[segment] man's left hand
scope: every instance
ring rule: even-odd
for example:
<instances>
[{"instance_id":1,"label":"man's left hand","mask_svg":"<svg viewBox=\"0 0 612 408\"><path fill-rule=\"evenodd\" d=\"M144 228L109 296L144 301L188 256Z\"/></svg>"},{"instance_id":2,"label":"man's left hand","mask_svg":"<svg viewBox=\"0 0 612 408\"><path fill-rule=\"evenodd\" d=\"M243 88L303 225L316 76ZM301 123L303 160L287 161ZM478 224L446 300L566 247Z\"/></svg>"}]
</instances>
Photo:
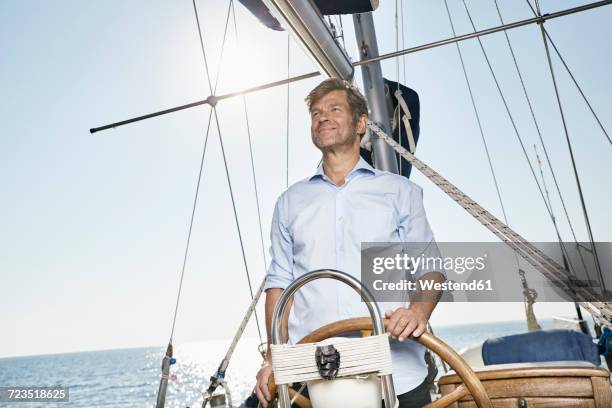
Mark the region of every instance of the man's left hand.
<instances>
[{"instance_id":1,"label":"man's left hand","mask_svg":"<svg viewBox=\"0 0 612 408\"><path fill-rule=\"evenodd\" d=\"M403 341L411 335L414 337L419 337L426 331L428 318L425 313L415 308L404 308L400 307L394 311L388 311L384 314L389 318L389 322L387 326L387 331L393 336L397 337L400 342Z\"/></svg>"}]
</instances>

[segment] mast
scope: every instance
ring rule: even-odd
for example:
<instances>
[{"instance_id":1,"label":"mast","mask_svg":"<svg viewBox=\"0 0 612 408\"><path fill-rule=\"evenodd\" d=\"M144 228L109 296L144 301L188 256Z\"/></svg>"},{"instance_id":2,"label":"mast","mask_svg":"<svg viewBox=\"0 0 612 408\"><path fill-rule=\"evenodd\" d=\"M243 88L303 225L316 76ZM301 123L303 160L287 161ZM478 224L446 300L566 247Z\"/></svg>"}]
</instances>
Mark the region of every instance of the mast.
<instances>
[{"instance_id":1,"label":"mast","mask_svg":"<svg viewBox=\"0 0 612 408\"><path fill-rule=\"evenodd\" d=\"M336 77L350 81L353 79L353 65L345 52L336 40L325 23L319 11L310 0L264 0L270 11L280 22L294 34L298 43L302 45L313 58L319 67L321 72L331 77ZM371 59L379 57L377 42L372 13L353 14L354 27L359 50L365 97L368 101L370 112L370 119L387 133L391 131L384 89L384 85L380 61L364 62ZM392 148L376 135L372 133L372 148L375 167L382 170L398 173L397 157Z\"/></svg>"},{"instance_id":2,"label":"mast","mask_svg":"<svg viewBox=\"0 0 612 408\"><path fill-rule=\"evenodd\" d=\"M364 89L365 95L368 101L370 110L370 120L375 123L388 134L390 133L389 115L386 102L382 72L380 61L377 60L361 65ZM365 13L355 14L353 18L356 36L361 60L371 59L379 56L375 30L372 13ZM394 173L398 173L398 165L395 153L391 147L381 138L372 133L372 146L374 163L376 168Z\"/></svg>"}]
</instances>

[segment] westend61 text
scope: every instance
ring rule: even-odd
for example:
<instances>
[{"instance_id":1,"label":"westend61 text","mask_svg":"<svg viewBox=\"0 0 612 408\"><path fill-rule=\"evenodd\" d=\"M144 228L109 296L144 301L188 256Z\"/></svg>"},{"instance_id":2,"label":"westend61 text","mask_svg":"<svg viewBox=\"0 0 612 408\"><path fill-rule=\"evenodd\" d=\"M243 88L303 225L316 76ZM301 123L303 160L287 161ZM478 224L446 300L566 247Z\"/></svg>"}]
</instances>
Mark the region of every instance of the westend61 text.
<instances>
[{"instance_id":1,"label":"westend61 text","mask_svg":"<svg viewBox=\"0 0 612 408\"><path fill-rule=\"evenodd\" d=\"M397 282L385 282L382 280L375 280L373 283L374 290L379 291L395 291L393 290L401 291L408 290L406 291L423 290L450 291L493 291L491 280L475 280L468 282L455 282L453 281L437 282L433 280L419 280L415 282L407 280L401 280Z\"/></svg>"}]
</instances>

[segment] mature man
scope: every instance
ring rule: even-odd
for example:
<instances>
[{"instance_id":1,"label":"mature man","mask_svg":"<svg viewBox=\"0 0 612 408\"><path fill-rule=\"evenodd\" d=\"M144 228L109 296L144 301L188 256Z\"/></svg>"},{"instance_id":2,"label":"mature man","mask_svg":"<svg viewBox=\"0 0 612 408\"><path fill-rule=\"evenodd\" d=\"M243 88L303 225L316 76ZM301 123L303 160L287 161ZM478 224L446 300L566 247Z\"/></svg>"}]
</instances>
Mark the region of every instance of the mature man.
<instances>
[{"instance_id":1,"label":"mature man","mask_svg":"<svg viewBox=\"0 0 612 408\"><path fill-rule=\"evenodd\" d=\"M433 236L424 212L421 189L404 177L374 169L360 157L360 138L365 133L367 125L367 102L357 89L345 81L331 78L324 81L310 92L306 100L311 116L311 134L313 143L323 153L323 160L314 175L293 185L281 195L276 204L271 229L271 263L266 282L266 321L269 340L272 314L280 294L293 280L310 271L324 268L341 270L360 278L360 242L433 242ZM394 382L401 407L419 407L430 401L428 388L424 381L427 373L423 347L412 341L403 342L411 336L418 337L423 333L436 301L385 304L390 322L386 330L398 339L391 344ZM294 297L288 323L289 342L294 343L310 332L325 324L346 318L369 315L364 304L352 289L333 280L321 279L304 286ZM268 361L258 374L256 392L263 406L267 406L271 397L267 385L272 369ZM416 276L441 281L445 278L440 272L420 270Z\"/></svg>"}]
</instances>

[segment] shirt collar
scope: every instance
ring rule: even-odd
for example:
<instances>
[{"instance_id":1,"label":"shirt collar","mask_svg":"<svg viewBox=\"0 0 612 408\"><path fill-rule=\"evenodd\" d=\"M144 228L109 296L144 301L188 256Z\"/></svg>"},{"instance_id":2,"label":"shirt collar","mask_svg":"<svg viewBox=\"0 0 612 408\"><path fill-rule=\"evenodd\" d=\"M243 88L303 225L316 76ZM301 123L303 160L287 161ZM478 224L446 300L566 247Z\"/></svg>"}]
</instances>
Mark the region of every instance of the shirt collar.
<instances>
[{"instance_id":1,"label":"shirt collar","mask_svg":"<svg viewBox=\"0 0 612 408\"><path fill-rule=\"evenodd\" d=\"M360 156L358 161L353 169L351 170L347 176L347 179L350 179L354 173L361 172L368 172L375 175L375 169L367 162ZM328 177L325 174L323 168L323 163L321 162L317 168L315 174L310 177L310 181L316 178L321 178L327 181Z\"/></svg>"}]
</instances>

